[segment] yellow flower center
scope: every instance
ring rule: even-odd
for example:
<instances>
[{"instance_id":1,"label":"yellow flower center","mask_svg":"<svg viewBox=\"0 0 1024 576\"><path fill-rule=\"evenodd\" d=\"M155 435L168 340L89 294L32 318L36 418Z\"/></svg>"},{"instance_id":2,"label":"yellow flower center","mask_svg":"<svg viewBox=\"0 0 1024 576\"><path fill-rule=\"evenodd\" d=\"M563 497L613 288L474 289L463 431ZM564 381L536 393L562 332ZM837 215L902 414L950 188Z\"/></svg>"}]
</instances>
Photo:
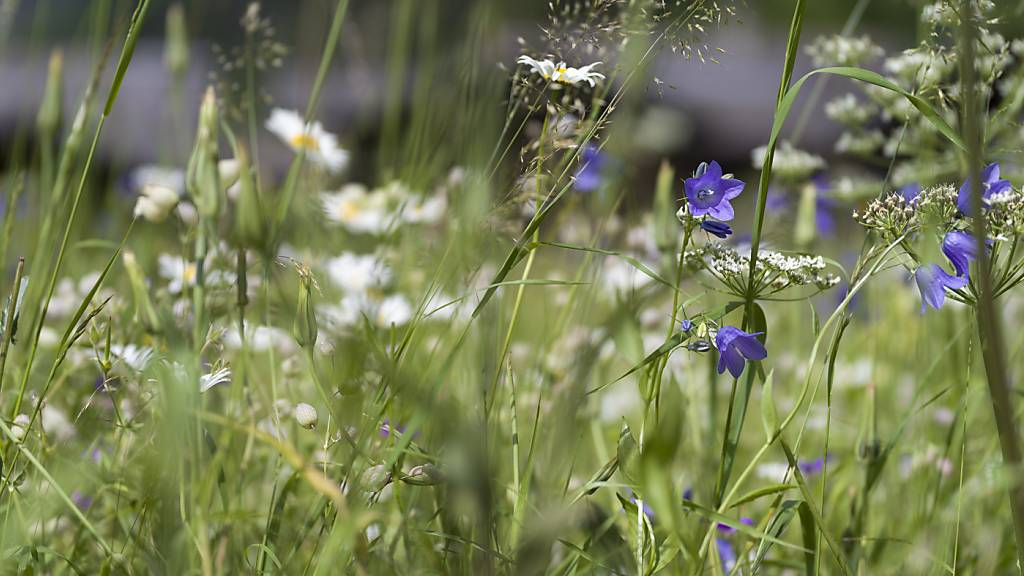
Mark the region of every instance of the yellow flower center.
<instances>
[{"instance_id":1,"label":"yellow flower center","mask_svg":"<svg viewBox=\"0 0 1024 576\"><path fill-rule=\"evenodd\" d=\"M349 201L338 204L337 214L340 221L349 221L355 218L361 211L359 207L356 203Z\"/></svg>"},{"instance_id":2,"label":"yellow flower center","mask_svg":"<svg viewBox=\"0 0 1024 576\"><path fill-rule=\"evenodd\" d=\"M290 142L293 147L297 149L318 150L319 146L317 140L307 133L302 133L293 137Z\"/></svg>"},{"instance_id":3,"label":"yellow flower center","mask_svg":"<svg viewBox=\"0 0 1024 576\"><path fill-rule=\"evenodd\" d=\"M183 282L187 285L193 284L195 281L197 273L196 267L194 263L188 263L183 269L182 274L182 278Z\"/></svg>"}]
</instances>

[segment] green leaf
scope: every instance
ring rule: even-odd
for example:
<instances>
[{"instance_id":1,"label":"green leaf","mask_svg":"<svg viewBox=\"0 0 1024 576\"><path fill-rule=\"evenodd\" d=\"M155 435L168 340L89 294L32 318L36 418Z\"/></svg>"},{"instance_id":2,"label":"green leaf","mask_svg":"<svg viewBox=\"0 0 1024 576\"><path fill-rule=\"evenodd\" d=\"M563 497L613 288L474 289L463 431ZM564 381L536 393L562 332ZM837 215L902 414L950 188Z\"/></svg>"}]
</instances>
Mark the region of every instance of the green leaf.
<instances>
[{"instance_id":1,"label":"green leaf","mask_svg":"<svg viewBox=\"0 0 1024 576\"><path fill-rule=\"evenodd\" d=\"M618 467L622 475L627 481L635 486L638 480L638 475L636 472L636 466L637 444L627 423L624 421L620 433L617 448L617 457Z\"/></svg>"},{"instance_id":2,"label":"green leaf","mask_svg":"<svg viewBox=\"0 0 1024 576\"><path fill-rule=\"evenodd\" d=\"M815 508L813 502L813 493L807 485L799 466L796 457L784 439L781 443L794 477L801 492L804 501L808 507L810 514L817 529L825 540L842 574L851 576L850 565L843 550L833 536L826 528L820 511Z\"/></svg>"},{"instance_id":3,"label":"green leaf","mask_svg":"<svg viewBox=\"0 0 1024 576\"><path fill-rule=\"evenodd\" d=\"M642 361L614 380L587 391L586 394L590 395L600 391L618 382L664 356L669 353L690 338L690 334L680 331L670 337L657 349L646 356Z\"/></svg>"},{"instance_id":4,"label":"green leaf","mask_svg":"<svg viewBox=\"0 0 1024 576\"><path fill-rule=\"evenodd\" d=\"M737 530L752 538L764 540L784 547L802 552L807 552L803 547L792 544L744 523L735 518L729 517L704 507L689 500L683 500L683 506L703 516L713 522L724 524Z\"/></svg>"},{"instance_id":5,"label":"green leaf","mask_svg":"<svg viewBox=\"0 0 1024 576\"><path fill-rule=\"evenodd\" d=\"M765 496L777 494L796 488L795 484L784 483L780 484L776 484L756 489L738 498L731 503L729 507L734 508L757 500Z\"/></svg>"},{"instance_id":6,"label":"green leaf","mask_svg":"<svg viewBox=\"0 0 1024 576\"><path fill-rule=\"evenodd\" d=\"M769 146L773 146L778 138L785 120L789 113L801 88L809 78L817 74L826 74L835 75L857 80L889 90L906 98L925 118L931 124L952 143L965 152L966 147L959 135L928 102L920 97L905 90L890 80L872 71L855 67L827 67L810 71L795 82L789 89L777 108L769 142Z\"/></svg>"},{"instance_id":7,"label":"green leaf","mask_svg":"<svg viewBox=\"0 0 1024 576\"><path fill-rule=\"evenodd\" d=\"M801 524L803 546L809 550L804 553L805 566L806 574L815 574L817 565L817 541L814 517L810 507L806 502L801 502L798 508L798 512Z\"/></svg>"},{"instance_id":8,"label":"green leaf","mask_svg":"<svg viewBox=\"0 0 1024 576\"><path fill-rule=\"evenodd\" d=\"M120 89L123 79L133 55L138 39L142 23L148 10L149 0L141 0L133 14L129 27L126 40L121 52L118 64L104 109L103 116L109 116Z\"/></svg>"},{"instance_id":9,"label":"green leaf","mask_svg":"<svg viewBox=\"0 0 1024 576\"><path fill-rule=\"evenodd\" d=\"M625 261L639 271L653 280L673 290L678 290L674 285L660 276L639 260L628 255L619 252L590 247L579 245L555 242L537 242L529 244L528 248L543 246L555 247L570 250L600 254L619 258Z\"/></svg>"},{"instance_id":10,"label":"green leaf","mask_svg":"<svg viewBox=\"0 0 1024 576\"><path fill-rule=\"evenodd\" d=\"M797 510L801 502L798 500L787 500L782 502L770 521L765 531L766 535L771 537L771 539L762 539L760 543L751 568L751 573L755 574L759 573L758 569L774 543L784 534Z\"/></svg>"}]
</instances>

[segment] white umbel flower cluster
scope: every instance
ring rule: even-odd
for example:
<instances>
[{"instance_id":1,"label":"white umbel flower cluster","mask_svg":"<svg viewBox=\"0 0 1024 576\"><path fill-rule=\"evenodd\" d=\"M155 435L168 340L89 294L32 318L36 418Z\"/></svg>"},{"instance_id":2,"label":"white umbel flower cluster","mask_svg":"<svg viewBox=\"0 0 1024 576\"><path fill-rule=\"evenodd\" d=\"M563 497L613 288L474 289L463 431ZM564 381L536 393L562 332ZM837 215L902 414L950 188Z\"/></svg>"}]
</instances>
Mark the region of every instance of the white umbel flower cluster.
<instances>
[{"instance_id":1,"label":"white umbel flower cluster","mask_svg":"<svg viewBox=\"0 0 1024 576\"><path fill-rule=\"evenodd\" d=\"M831 288L839 283L839 277L826 271L827 264L822 256L816 255L796 254L792 255L770 250L763 250L758 253L754 277L754 292L760 296L769 296L793 287L813 286L820 290ZM686 258L689 264L696 268L706 270L728 287L738 294L742 294L748 281L750 258L748 254L741 254L734 249L718 243L709 243L698 249L687 251Z\"/></svg>"},{"instance_id":2,"label":"white umbel flower cluster","mask_svg":"<svg viewBox=\"0 0 1024 576\"><path fill-rule=\"evenodd\" d=\"M824 158L793 147L790 142L782 142L776 149L772 165L772 171L774 175L787 180L804 180L815 172L826 167ZM759 170L763 168L767 151L767 146L759 146L752 151L752 160L754 168Z\"/></svg>"},{"instance_id":3,"label":"white umbel flower cluster","mask_svg":"<svg viewBox=\"0 0 1024 576\"><path fill-rule=\"evenodd\" d=\"M883 53L882 49L871 41L870 37L866 36L858 37L848 37L840 35L821 37L807 47L806 51L811 57L816 67L831 66L857 66L880 57Z\"/></svg>"}]
</instances>

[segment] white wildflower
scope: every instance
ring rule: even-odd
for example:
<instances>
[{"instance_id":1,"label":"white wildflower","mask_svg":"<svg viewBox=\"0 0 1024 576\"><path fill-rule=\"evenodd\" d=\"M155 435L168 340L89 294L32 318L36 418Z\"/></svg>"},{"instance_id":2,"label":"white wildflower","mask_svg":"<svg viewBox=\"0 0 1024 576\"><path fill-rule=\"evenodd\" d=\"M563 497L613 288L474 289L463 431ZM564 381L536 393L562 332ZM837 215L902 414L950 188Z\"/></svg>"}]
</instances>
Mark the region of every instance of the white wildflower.
<instances>
[{"instance_id":1,"label":"white wildflower","mask_svg":"<svg viewBox=\"0 0 1024 576\"><path fill-rule=\"evenodd\" d=\"M413 308L407 299L401 295L396 294L384 298L376 308L376 312L374 318L378 326L385 327L405 325L413 316Z\"/></svg>"},{"instance_id":2,"label":"white wildflower","mask_svg":"<svg viewBox=\"0 0 1024 576\"><path fill-rule=\"evenodd\" d=\"M806 49L816 67L831 66L857 66L881 56L883 52L881 48L874 44L868 36L858 37L849 37L838 35L826 37L819 37Z\"/></svg>"},{"instance_id":3,"label":"white wildflower","mask_svg":"<svg viewBox=\"0 0 1024 576\"><path fill-rule=\"evenodd\" d=\"M549 59L537 60L523 54L516 62L528 66L532 72L540 75L546 80L575 86L583 82L587 83L590 87L596 86L596 82L605 78L604 75L593 70L602 62L595 62L579 68L569 67L562 61L555 63Z\"/></svg>"},{"instance_id":4,"label":"white wildflower","mask_svg":"<svg viewBox=\"0 0 1024 576\"><path fill-rule=\"evenodd\" d=\"M328 277L347 293L362 294L371 289L379 288L389 283L392 277L392 270L380 259L373 255L358 255L350 252L346 252L337 257L330 259L324 264Z\"/></svg>"},{"instance_id":5,"label":"white wildflower","mask_svg":"<svg viewBox=\"0 0 1024 576\"><path fill-rule=\"evenodd\" d=\"M825 160L819 156L797 149L788 142L782 142L776 149L772 166L773 175L790 180L803 180L815 172L825 167ZM762 169L767 155L767 146L761 146L752 150L752 158L753 166L757 169Z\"/></svg>"},{"instance_id":6,"label":"white wildflower","mask_svg":"<svg viewBox=\"0 0 1024 576\"><path fill-rule=\"evenodd\" d=\"M651 282L651 278L627 262L617 257L609 256L605 260L601 275L601 284L609 293L620 296L625 296L642 288Z\"/></svg>"},{"instance_id":7,"label":"white wildflower","mask_svg":"<svg viewBox=\"0 0 1024 576\"><path fill-rule=\"evenodd\" d=\"M439 193L432 196L424 198L415 198L406 204L402 212L402 219L408 223L425 224L436 224L444 218L447 210L447 198L443 193Z\"/></svg>"},{"instance_id":8,"label":"white wildflower","mask_svg":"<svg viewBox=\"0 0 1024 576\"><path fill-rule=\"evenodd\" d=\"M273 133L296 152L303 150L309 159L335 173L342 171L348 164L349 152L339 147L336 136L324 130L320 122L316 122L306 125L297 111L275 108L271 113L265 125L268 130Z\"/></svg>"},{"instance_id":9,"label":"white wildflower","mask_svg":"<svg viewBox=\"0 0 1024 576\"><path fill-rule=\"evenodd\" d=\"M179 193L171 188L153 184L147 184L142 187L141 192L137 199L133 214L137 217L142 217L151 222L162 222L179 203Z\"/></svg>"},{"instance_id":10,"label":"white wildflower","mask_svg":"<svg viewBox=\"0 0 1024 576\"><path fill-rule=\"evenodd\" d=\"M131 344L124 345L118 344L112 344L110 350L112 355L118 359L134 372L143 372L151 360L153 355L153 349L149 347L142 347Z\"/></svg>"},{"instance_id":11,"label":"white wildflower","mask_svg":"<svg viewBox=\"0 0 1024 576\"><path fill-rule=\"evenodd\" d=\"M321 194L322 207L328 221L340 225L350 232L355 233L378 234L385 233L394 219L389 208L389 198L387 194L377 193L370 194L366 187L360 184L347 184L337 192L326 192Z\"/></svg>"},{"instance_id":12,"label":"white wildflower","mask_svg":"<svg viewBox=\"0 0 1024 576\"><path fill-rule=\"evenodd\" d=\"M199 389L202 394L217 385L230 383L231 379L231 370L227 367L223 367L209 373L201 375L199 379Z\"/></svg>"}]
</instances>

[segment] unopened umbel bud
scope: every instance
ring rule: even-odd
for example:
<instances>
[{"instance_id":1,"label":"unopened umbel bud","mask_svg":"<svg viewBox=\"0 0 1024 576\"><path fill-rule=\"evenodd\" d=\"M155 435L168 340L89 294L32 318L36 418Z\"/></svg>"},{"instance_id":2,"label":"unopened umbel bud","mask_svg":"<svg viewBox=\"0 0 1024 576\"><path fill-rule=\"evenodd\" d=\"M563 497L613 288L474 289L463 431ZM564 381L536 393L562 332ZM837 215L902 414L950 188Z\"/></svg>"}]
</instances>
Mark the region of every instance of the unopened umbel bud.
<instances>
[{"instance_id":1,"label":"unopened umbel bud","mask_svg":"<svg viewBox=\"0 0 1024 576\"><path fill-rule=\"evenodd\" d=\"M318 415L316 410L312 405L305 403L299 403L294 408L294 415L298 424L304 428L309 429L313 429L316 427L318 420Z\"/></svg>"}]
</instances>

